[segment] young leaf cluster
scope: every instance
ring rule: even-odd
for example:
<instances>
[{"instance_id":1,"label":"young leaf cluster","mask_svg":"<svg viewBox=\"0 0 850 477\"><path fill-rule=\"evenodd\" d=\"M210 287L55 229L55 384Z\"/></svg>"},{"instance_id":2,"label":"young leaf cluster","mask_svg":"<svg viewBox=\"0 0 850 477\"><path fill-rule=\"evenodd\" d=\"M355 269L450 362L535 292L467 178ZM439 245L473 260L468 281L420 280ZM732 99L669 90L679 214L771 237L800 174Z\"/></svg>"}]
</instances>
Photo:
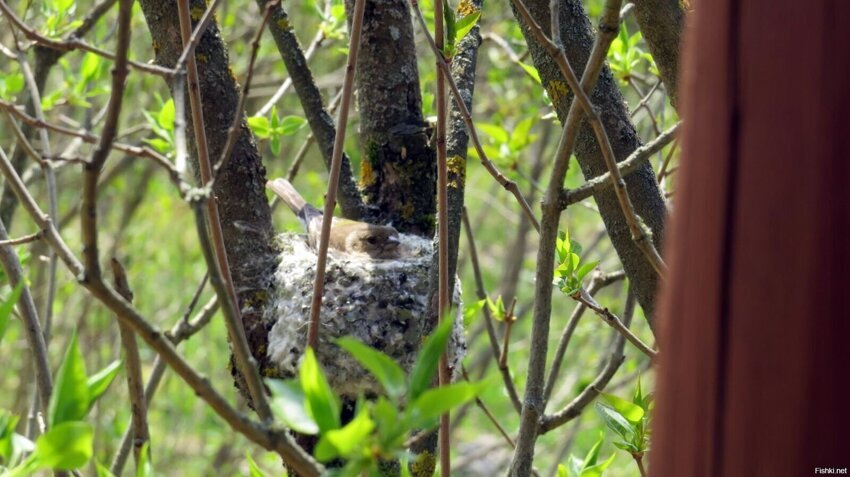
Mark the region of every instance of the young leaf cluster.
<instances>
[{"instance_id":1,"label":"young leaf cluster","mask_svg":"<svg viewBox=\"0 0 850 477\"><path fill-rule=\"evenodd\" d=\"M454 324L447 319L426 339L409 375L389 356L349 337L340 338L336 344L350 354L380 383L386 394L371 402L364 399L358 401L354 418L344 426L340 420L340 400L334 393L312 349L308 348L302 361L297 379L267 381L274 397L271 403L274 414L290 428L301 433L320 436L315 451L315 458L322 462L343 458L347 463L337 474L343 476L376 475L380 461L406 458L405 443L412 432L431 429L437 425L439 416L474 398L479 391L480 386L465 382L432 389L440 357L446 348Z\"/></svg>"},{"instance_id":2,"label":"young leaf cluster","mask_svg":"<svg viewBox=\"0 0 850 477\"><path fill-rule=\"evenodd\" d=\"M616 433L620 440L614 443L615 446L627 452L635 458L641 458L649 449L649 419L652 402L652 394L644 395L638 378L636 389L631 401L606 393L602 393L603 402L596 402L596 409L608 428Z\"/></svg>"},{"instance_id":3,"label":"young leaf cluster","mask_svg":"<svg viewBox=\"0 0 850 477\"><path fill-rule=\"evenodd\" d=\"M565 294L572 296L580 292L584 278L600 263L596 261L581 264L581 255L582 248L578 243L570 239L568 233L561 231L556 242L556 250L558 262L555 271L555 278L554 285Z\"/></svg>"},{"instance_id":4,"label":"young leaf cluster","mask_svg":"<svg viewBox=\"0 0 850 477\"><path fill-rule=\"evenodd\" d=\"M86 465L93 455L94 427L84 420L98 398L102 396L121 368L121 362L117 360L92 376L87 375L82 354L75 333L71 339L68 349L56 376L55 385L48 405L47 430L33 443L12 431L19 418L0 413L0 465L6 466L4 477L29 475L40 469L49 469L58 471L78 469ZM31 452L21 463L17 462L23 452Z\"/></svg>"}]
</instances>

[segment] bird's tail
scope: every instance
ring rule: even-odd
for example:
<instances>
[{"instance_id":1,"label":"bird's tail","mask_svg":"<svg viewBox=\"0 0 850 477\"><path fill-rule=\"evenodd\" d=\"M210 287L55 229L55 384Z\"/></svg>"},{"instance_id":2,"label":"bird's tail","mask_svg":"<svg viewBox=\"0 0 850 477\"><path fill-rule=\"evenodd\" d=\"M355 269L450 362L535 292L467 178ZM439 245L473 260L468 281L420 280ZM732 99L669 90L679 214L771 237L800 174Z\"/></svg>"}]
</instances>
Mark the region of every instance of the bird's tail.
<instances>
[{"instance_id":1,"label":"bird's tail","mask_svg":"<svg viewBox=\"0 0 850 477\"><path fill-rule=\"evenodd\" d=\"M306 202L304 198L300 195L290 182L283 178L279 178L267 182L266 187L276 194L296 215L306 227L313 217L320 216L323 214L317 208Z\"/></svg>"}]
</instances>

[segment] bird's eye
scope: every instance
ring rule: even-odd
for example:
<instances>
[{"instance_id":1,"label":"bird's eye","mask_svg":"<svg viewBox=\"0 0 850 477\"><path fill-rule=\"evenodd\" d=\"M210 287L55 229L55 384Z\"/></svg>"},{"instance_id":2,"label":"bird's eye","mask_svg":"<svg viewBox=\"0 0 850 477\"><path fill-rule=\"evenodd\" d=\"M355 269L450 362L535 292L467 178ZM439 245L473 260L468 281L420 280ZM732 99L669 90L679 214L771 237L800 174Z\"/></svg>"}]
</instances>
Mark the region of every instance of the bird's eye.
<instances>
[{"instance_id":1,"label":"bird's eye","mask_svg":"<svg viewBox=\"0 0 850 477\"><path fill-rule=\"evenodd\" d=\"M376 237L372 236L368 236L366 239L367 243L374 245L375 244L377 240Z\"/></svg>"}]
</instances>

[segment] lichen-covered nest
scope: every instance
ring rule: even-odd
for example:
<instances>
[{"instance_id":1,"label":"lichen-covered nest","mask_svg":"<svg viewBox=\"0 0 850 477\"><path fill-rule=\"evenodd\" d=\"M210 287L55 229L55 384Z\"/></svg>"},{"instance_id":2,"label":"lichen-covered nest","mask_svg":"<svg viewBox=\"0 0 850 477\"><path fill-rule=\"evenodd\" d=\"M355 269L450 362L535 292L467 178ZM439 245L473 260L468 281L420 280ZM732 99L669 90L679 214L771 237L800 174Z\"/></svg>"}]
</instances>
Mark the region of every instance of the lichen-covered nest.
<instances>
[{"instance_id":1,"label":"lichen-covered nest","mask_svg":"<svg viewBox=\"0 0 850 477\"><path fill-rule=\"evenodd\" d=\"M375 260L368 257L329 251L319 337L318 357L334 389L343 396L351 397L382 394L380 386L351 356L332 342L339 337L351 336L389 355L404 369L409 372L425 337L429 272L432 246L430 241L416 236L401 234L400 239L403 258L392 260ZM275 294L267 310L266 321L274 324L268 336L268 358L280 376L295 376L304 351L317 258L315 251L308 245L304 235L284 234L278 237L281 261L275 274ZM454 334L449 346L450 364L458 364L465 350L462 323L462 307L458 306ZM459 302L459 288L455 288L455 299Z\"/></svg>"}]
</instances>

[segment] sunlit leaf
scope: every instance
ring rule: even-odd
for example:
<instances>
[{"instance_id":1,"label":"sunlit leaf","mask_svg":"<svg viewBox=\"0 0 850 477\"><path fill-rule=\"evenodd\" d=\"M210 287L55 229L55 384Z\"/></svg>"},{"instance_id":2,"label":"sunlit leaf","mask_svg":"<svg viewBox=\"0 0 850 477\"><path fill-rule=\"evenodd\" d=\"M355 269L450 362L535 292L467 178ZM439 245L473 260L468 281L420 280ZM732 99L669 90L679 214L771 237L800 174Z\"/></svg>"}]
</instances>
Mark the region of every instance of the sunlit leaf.
<instances>
[{"instance_id":1,"label":"sunlit leaf","mask_svg":"<svg viewBox=\"0 0 850 477\"><path fill-rule=\"evenodd\" d=\"M91 425L81 421L67 421L54 426L37 439L34 455L39 466L57 470L68 470L77 469L87 464L93 453L93 439L94 433Z\"/></svg>"},{"instance_id":2,"label":"sunlit leaf","mask_svg":"<svg viewBox=\"0 0 850 477\"><path fill-rule=\"evenodd\" d=\"M89 388L83 358L78 346L76 330L72 335L67 351L58 371L48 407L48 426L52 428L64 422L71 421L80 421L86 414L89 408Z\"/></svg>"},{"instance_id":3,"label":"sunlit leaf","mask_svg":"<svg viewBox=\"0 0 850 477\"><path fill-rule=\"evenodd\" d=\"M312 348L307 348L300 367L299 374L301 386L306 397L308 410L322 432L340 428L340 406L320 366Z\"/></svg>"},{"instance_id":4,"label":"sunlit leaf","mask_svg":"<svg viewBox=\"0 0 850 477\"><path fill-rule=\"evenodd\" d=\"M406 377L402 368L397 364L387 355L365 345L356 339L348 337L344 337L337 340L337 344L356 358L358 362L374 376L387 392L390 397L399 398L406 392Z\"/></svg>"},{"instance_id":5,"label":"sunlit leaf","mask_svg":"<svg viewBox=\"0 0 850 477\"><path fill-rule=\"evenodd\" d=\"M453 321L448 316L425 341L419 353L410 375L410 393L409 398L413 400L417 399L422 393L432 385L437 369L440 357L444 351L451 335L453 327Z\"/></svg>"},{"instance_id":6,"label":"sunlit leaf","mask_svg":"<svg viewBox=\"0 0 850 477\"><path fill-rule=\"evenodd\" d=\"M286 426L294 430L303 434L313 435L319 433L319 428L317 423L309 413L306 407L306 398L298 383L294 380L284 380L271 379L265 380L272 393L272 398L270 402L271 408L276 417L282 420Z\"/></svg>"}]
</instances>

